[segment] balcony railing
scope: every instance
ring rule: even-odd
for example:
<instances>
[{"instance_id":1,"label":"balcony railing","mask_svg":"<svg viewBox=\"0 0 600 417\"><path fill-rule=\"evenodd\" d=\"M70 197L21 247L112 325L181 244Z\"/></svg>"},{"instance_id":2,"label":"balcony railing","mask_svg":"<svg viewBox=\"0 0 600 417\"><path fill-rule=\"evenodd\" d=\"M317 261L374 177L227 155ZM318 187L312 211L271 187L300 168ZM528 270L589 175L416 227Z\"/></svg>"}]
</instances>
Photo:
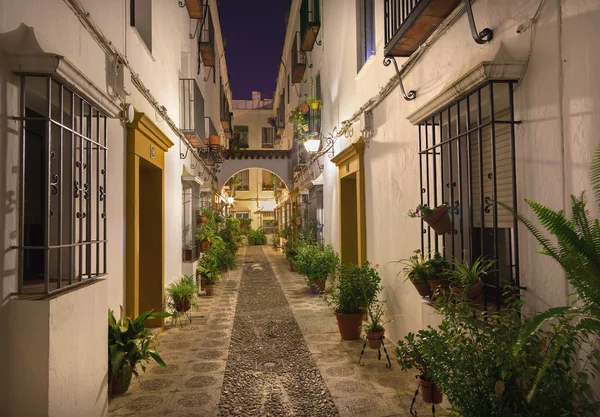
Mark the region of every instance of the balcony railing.
<instances>
[{"instance_id":1,"label":"balcony railing","mask_svg":"<svg viewBox=\"0 0 600 417\"><path fill-rule=\"evenodd\" d=\"M300 24L302 41L301 44L301 49L304 51L310 51L312 50L320 29L320 0L303 0L300 9Z\"/></svg>"},{"instance_id":2,"label":"balcony railing","mask_svg":"<svg viewBox=\"0 0 600 417\"><path fill-rule=\"evenodd\" d=\"M183 132L191 145L196 148L203 147L203 140L206 136L205 133L204 110L204 100L196 80L192 78L180 79L180 125Z\"/></svg>"},{"instance_id":3,"label":"balcony railing","mask_svg":"<svg viewBox=\"0 0 600 417\"><path fill-rule=\"evenodd\" d=\"M305 52L301 51L299 47L300 43L300 32L296 32L296 34L291 53L292 63L292 83L301 83L304 77L307 65L307 60Z\"/></svg>"},{"instance_id":4,"label":"balcony railing","mask_svg":"<svg viewBox=\"0 0 600 417\"><path fill-rule=\"evenodd\" d=\"M385 42L384 55L391 56L407 57L417 50L437 28L463 0L384 0L384 38Z\"/></svg>"},{"instance_id":5,"label":"balcony railing","mask_svg":"<svg viewBox=\"0 0 600 417\"><path fill-rule=\"evenodd\" d=\"M202 30L200 34L199 41L199 49L203 64L207 67L215 67L215 55L214 34L214 30L210 8L207 9L206 16L206 20L202 24Z\"/></svg>"}]
</instances>

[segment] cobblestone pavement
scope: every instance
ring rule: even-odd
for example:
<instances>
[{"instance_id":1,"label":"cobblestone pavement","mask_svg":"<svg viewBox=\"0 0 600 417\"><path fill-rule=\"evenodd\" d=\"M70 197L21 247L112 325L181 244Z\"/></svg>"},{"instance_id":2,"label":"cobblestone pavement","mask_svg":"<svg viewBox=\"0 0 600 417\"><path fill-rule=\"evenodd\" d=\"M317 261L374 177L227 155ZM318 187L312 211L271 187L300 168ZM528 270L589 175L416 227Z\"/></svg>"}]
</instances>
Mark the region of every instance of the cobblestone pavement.
<instances>
[{"instance_id":1,"label":"cobblestone pavement","mask_svg":"<svg viewBox=\"0 0 600 417\"><path fill-rule=\"evenodd\" d=\"M357 363L364 341L341 341L333 311L317 296L310 294L302 276L291 272L284 256L264 246L243 248L238 257L239 266L227 275L211 297L200 296L199 311L194 313L192 323L182 326L167 326L160 337L160 351L168 366L167 370L153 364L139 381L133 381L127 394L111 398L108 412L112 416L271 416L307 416L376 417L409 416L409 408L416 386L414 375L400 371L392 356L392 370L386 368L384 358L378 361L376 351L366 348L362 367ZM418 415L431 415L431 410L417 400ZM387 351L393 355L391 346Z\"/></svg>"}]
</instances>

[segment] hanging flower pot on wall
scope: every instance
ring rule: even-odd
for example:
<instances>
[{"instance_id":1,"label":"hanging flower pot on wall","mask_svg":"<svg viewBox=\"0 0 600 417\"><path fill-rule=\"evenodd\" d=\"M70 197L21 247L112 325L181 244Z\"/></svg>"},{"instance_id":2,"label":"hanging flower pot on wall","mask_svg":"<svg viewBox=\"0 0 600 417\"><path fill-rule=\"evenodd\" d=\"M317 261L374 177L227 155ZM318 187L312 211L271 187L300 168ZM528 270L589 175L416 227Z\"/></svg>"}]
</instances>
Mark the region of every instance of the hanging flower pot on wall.
<instances>
[{"instance_id":1,"label":"hanging flower pot on wall","mask_svg":"<svg viewBox=\"0 0 600 417\"><path fill-rule=\"evenodd\" d=\"M306 103L302 103L300 106L300 108L303 114L304 113L305 113L309 112L310 108L309 110L309 105Z\"/></svg>"}]
</instances>

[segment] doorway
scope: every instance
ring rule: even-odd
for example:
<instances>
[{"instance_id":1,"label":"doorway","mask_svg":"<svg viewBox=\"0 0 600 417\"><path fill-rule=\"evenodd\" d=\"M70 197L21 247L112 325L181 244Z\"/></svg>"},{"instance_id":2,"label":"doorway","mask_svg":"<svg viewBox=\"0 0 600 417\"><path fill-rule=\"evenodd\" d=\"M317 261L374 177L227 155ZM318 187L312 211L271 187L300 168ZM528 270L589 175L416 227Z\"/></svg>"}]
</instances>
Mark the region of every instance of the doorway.
<instances>
[{"instance_id":1,"label":"doorway","mask_svg":"<svg viewBox=\"0 0 600 417\"><path fill-rule=\"evenodd\" d=\"M340 180L341 214L341 259L344 264L359 264L358 253L358 228L357 205L357 190L356 171Z\"/></svg>"}]
</instances>

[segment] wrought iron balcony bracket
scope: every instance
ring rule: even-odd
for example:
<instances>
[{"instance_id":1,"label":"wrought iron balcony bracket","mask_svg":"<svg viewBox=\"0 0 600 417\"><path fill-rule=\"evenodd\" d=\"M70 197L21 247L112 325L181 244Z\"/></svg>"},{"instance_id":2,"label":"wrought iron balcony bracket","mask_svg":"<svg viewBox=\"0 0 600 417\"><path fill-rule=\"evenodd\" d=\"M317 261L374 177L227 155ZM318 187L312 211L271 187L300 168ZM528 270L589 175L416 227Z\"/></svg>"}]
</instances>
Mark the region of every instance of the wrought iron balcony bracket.
<instances>
[{"instance_id":1,"label":"wrought iron balcony bracket","mask_svg":"<svg viewBox=\"0 0 600 417\"><path fill-rule=\"evenodd\" d=\"M181 0L178 1L178 5L180 8L184 8L185 6L185 1Z\"/></svg>"},{"instance_id":2,"label":"wrought iron balcony bracket","mask_svg":"<svg viewBox=\"0 0 600 417\"><path fill-rule=\"evenodd\" d=\"M464 0L465 7L468 17L470 28L474 41L478 44L484 44L491 41L493 38L493 31L487 27L480 32L478 32L475 24L474 17L470 0Z\"/></svg>"},{"instance_id":3,"label":"wrought iron balcony bracket","mask_svg":"<svg viewBox=\"0 0 600 417\"><path fill-rule=\"evenodd\" d=\"M392 63L393 63L397 75L398 81L399 86L402 94L405 100L410 101L416 99L416 91L412 90L406 93L402 80L400 71L397 64L395 57L391 56L384 58L383 65L387 67Z\"/></svg>"}]
</instances>

